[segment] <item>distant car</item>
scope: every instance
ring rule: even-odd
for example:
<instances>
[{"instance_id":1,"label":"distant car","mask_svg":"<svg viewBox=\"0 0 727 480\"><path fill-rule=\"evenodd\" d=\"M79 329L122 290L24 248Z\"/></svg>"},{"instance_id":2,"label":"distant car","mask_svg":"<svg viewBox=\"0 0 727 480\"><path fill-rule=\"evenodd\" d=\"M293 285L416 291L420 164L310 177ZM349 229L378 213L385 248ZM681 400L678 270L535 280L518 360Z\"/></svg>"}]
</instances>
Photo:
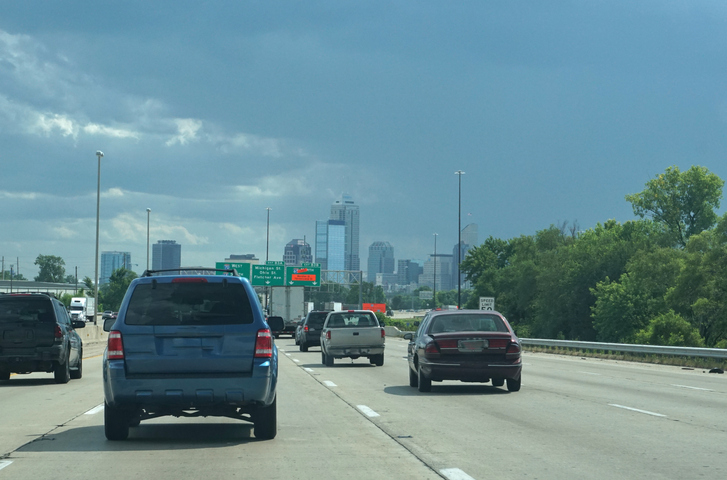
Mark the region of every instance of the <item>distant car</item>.
<instances>
[{"instance_id":1,"label":"distant car","mask_svg":"<svg viewBox=\"0 0 727 480\"><path fill-rule=\"evenodd\" d=\"M455 380L466 382L492 382L493 386L502 386L506 381L508 391L515 392L520 390L522 369L521 354L521 345L518 338L504 316L495 311L471 310L433 310L426 315L415 333L405 333L404 338L410 340L408 347L408 360L409 384L422 392L431 391L432 381Z\"/></svg>"},{"instance_id":2,"label":"distant car","mask_svg":"<svg viewBox=\"0 0 727 480\"><path fill-rule=\"evenodd\" d=\"M299 333L299 344L301 352L307 352L309 347L314 346L320 346L320 336L322 328L329 311L311 311L305 317Z\"/></svg>"},{"instance_id":3,"label":"distant car","mask_svg":"<svg viewBox=\"0 0 727 480\"><path fill-rule=\"evenodd\" d=\"M63 384L82 377L83 344L81 339L75 330L85 327L85 320L72 320L63 304L51 294L43 293L18 293L8 294L0 293L0 380L8 381L11 373L52 372L56 383Z\"/></svg>"},{"instance_id":4,"label":"distant car","mask_svg":"<svg viewBox=\"0 0 727 480\"><path fill-rule=\"evenodd\" d=\"M295 343L296 345L300 345L300 337L302 329L305 320L305 316L297 322L295 334Z\"/></svg>"},{"instance_id":5,"label":"distant car","mask_svg":"<svg viewBox=\"0 0 727 480\"><path fill-rule=\"evenodd\" d=\"M145 272L143 276L132 281L122 302L117 319L105 319L103 329L108 332L108 345L103 357L104 417L105 436L110 440L125 440L130 429L144 420L168 415L180 417L221 416L253 422L253 434L259 439L273 439L277 431L276 397L278 373L278 353L271 330L283 329L282 320L271 317L266 322L255 292L248 280L239 276L215 275L216 269L193 268L197 274L176 274L180 269ZM198 274L208 269L212 274Z\"/></svg>"},{"instance_id":6,"label":"distant car","mask_svg":"<svg viewBox=\"0 0 727 480\"><path fill-rule=\"evenodd\" d=\"M107 310L102 313L102 320L104 320L111 317L111 316L113 312L111 310Z\"/></svg>"}]
</instances>

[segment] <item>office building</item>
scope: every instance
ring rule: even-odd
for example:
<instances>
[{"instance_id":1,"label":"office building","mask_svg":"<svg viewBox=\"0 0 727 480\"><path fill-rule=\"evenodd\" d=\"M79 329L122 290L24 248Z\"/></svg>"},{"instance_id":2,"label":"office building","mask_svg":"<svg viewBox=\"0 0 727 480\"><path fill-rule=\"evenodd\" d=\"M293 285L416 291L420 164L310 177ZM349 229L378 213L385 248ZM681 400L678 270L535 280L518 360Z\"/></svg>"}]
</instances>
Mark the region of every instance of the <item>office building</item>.
<instances>
[{"instance_id":1,"label":"office building","mask_svg":"<svg viewBox=\"0 0 727 480\"><path fill-rule=\"evenodd\" d=\"M101 253L100 263L99 280L100 285L108 284L111 276L114 271L120 268L123 268L131 270L132 268L130 252L106 251Z\"/></svg>"},{"instance_id":2,"label":"office building","mask_svg":"<svg viewBox=\"0 0 727 480\"><path fill-rule=\"evenodd\" d=\"M388 274L393 274L395 263L393 246L388 242L380 241L376 241L369 246L368 258L367 281L373 283L376 281L377 275L381 273Z\"/></svg>"},{"instance_id":3,"label":"office building","mask_svg":"<svg viewBox=\"0 0 727 480\"><path fill-rule=\"evenodd\" d=\"M173 240L159 240L157 243L152 245L152 269L154 270L175 269L181 267L181 244L177 244L177 242Z\"/></svg>"},{"instance_id":4,"label":"office building","mask_svg":"<svg viewBox=\"0 0 727 480\"><path fill-rule=\"evenodd\" d=\"M344 221L338 220L329 220L327 223L327 270L347 270L346 265L346 225Z\"/></svg>"},{"instance_id":5,"label":"office building","mask_svg":"<svg viewBox=\"0 0 727 480\"><path fill-rule=\"evenodd\" d=\"M423 272L419 277L419 285L434 288L438 291L442 291L453 290L452 283L453 254L441 254L433 255L423 264ZM435 277L436 279L436 289L435 286Z\"/></svg>"},{"instance_id":6,"label":"office building","mask_svg":"<svg viewBox=\"0 0 727 480\"><path fill-rule=\"evenodd\" d=\"M402 286L414 284L418 284L419 280L419 276L423 273L423 269L421 265L411 260L399 260L397 263L397 283Z\"/></svg>"},{"instance_id":7,"label":"office building","mask_svg":"<svg viewBox=\"0 0 727 480\"><path fill-rule=\"evenodd\" d=\"M314 252L315 263L319 263L322 270L328 270L327 259L327 247L328 225L328 221L316 221L315 231Z\"/></svg>"},{"instance_id":8,"label":"office building","mask_svg":"<svg viewBox=\"0 0 727 480\"><path fill-rule=\"evenodd\" d=\"M311 248L309 244L302 239L293 239L285 246L283 260L286 266L298 266L304 263L312 263L313 259L311 253Z\"/></svg>"},{"instance_id":9,"label":"office building","mask_svg":"<svg viewBox=\"0 0 727 480\"><path fill-rule=\"evenodd\" d=\"M343 221L345 226L345 260L343 270L347 270L356 271L360 270L359 245L359 206L354 204L351 196L347 194L343 194L340 199L335 201L331 207L330 220L339 221Z\"/></svg>"}]
</instances>

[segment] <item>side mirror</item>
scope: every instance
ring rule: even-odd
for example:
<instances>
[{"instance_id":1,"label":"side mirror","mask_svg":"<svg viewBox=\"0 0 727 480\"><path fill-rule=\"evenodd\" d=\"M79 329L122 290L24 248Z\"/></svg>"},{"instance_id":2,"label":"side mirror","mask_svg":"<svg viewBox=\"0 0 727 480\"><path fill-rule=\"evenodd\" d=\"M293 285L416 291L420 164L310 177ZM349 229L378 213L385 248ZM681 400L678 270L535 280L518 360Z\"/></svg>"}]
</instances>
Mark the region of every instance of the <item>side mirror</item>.
<instances>
[{"instance_id":1,"label":"side mirror","mask_svg":"<svg viewBox=\"0 0 727 480\"><path fill-rule=\"evenodd\" d=\"M282 331L284 330L284 321L282 317L276 316L271 316L273 317L268 317L267 321L270 328L273 332Z\"/></svg>"},{"instance_id":2,"label":"side mirror","mask_svg":"<svg viewBox=\"0 0 727 480\"><path fill-rule=\"evenodd\" d=\"M86 324L86 322L81 320L72 320L72 322L71 322L74 329L76 329L85 328Z\"/></svg>"},{"instance_id":3,"label":"side mirror","mask_svg":"<svg viewBox=\"0 0 727 480\"><path fill-rule=\"evenodd\" d=\"M407 340L412 340L413 338L413 334L414 333L408 332L404 334L403 338Z\"/></svg>"},{"instance_id":4,"label":"side mirror","mask_svg":"<svg viewBox=\"0 0 727 480\"><path fill-rule=\"evenodd\" d=\"M105 318L103 322L103 331L107 332L111 331L116 319L112 318Z\"/></svg>"}]
</instances>

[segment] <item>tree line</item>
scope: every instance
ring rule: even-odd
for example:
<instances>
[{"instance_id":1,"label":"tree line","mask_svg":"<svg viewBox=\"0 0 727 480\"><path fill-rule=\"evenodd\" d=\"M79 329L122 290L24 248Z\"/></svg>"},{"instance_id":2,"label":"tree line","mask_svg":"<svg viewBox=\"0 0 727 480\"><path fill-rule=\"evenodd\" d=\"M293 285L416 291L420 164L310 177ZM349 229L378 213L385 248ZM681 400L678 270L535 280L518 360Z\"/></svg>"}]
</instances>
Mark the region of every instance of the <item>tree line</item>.
<instances>
[{"instance_id":1,"label":"tree line","mask_svg":"<svg viewBox=\"0 0 727 480\"><path fill-rule=\"evenodd\" d=\"M467 308L478 308L478 296L495 296L497 309L511 321L519 336L534 338L558 338L572 340L727 348L727 213L720 218L716 212L720 205L724 181L703 167L694 166L682 173L675 165L648 182L642 192L625 196L639 219L622 223L610 220L584 231L565 222L530 235L505 240L492 237L470 251L461 266L475 291L466 304Z\"/></svg>"}]
</instances>

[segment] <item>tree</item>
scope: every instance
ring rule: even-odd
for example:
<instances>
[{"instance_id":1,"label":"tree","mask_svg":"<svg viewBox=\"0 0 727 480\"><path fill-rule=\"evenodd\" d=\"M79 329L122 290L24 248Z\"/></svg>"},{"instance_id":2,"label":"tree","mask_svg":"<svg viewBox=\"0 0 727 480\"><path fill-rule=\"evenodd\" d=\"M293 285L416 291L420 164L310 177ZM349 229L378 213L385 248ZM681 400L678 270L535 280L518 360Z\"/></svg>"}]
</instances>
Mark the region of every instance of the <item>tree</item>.
<instances>
[{"instance_id":1,"label":"tree","mask_svg":"<svg viewBox=\"0 0 727 480\"><path fill-rule=\"evenodd\" d=\"M88 291L88 296L93 297L95 297L95 286L93 281L90 277L86 276L83 279L83 283Z\"/></svg>"},{"instance_id":2,"label":"tree","mask_svg":"<svg viewBox=\"0 0 727 480\"><path fill-rule=\"evenodd\" d=\"M65 262L61 257L50 255L38 255L34 263L34 264L39 266L39 274L35 278L35 282L43 282L64 283L65 279Z\"/></svg>"},{"instance_id":3,"label":"tree","mask_svg":"<svg viewBox=\"0 0 727 480\"><path fill-rule=\"evenodd\" d=\"M104 309L116 311L118 310L125 294L131 281L137 278L137 274L131 270L126 269L122 267L114 271L109 278L109 283L103 286L100 292L102 297L100 301L103 305Z\"/></svg>"},{"instance_id":4,"label":"tree","mask_svg":"<svg viewBox=\"0 0 727 480\"><path fill-rule=\"evenodd\" d=\"M644 330L638 332L635 339L637 343L644 344L674 346L701 347L705 345L697 330L687 321L679 315L670 310L667 312L654 318Z\"/></svg>"},{"instance_id":5,"label":"tree","mask_svg":"<svg viewBox=\"0 0 727 480\"><path fill-rule=\"evenodd\" d=\"M643 218L649 215L655 222L663 224L672 235L678 245L685 248L688 238L712 227L717 221L715 210L719 208L724 181L704 167L693 166L685 172L680 172L679 167L673 166L666 169L664 173L647 182L645 190L636 194L626 195L626 200L632 203L634 214Z\"/></svg>"},{"instance_id":6,"label":"tree","mask_svg":"<svg viewBox=\"0 0 727 480\"><path fill-rule=\"evenodd\" d=\"M13 271L12 274L12 280L27 280L23 275ZM2 278L9 280L11 279L11 271L9 270L5 270L2 275Z\"/></svg>"}]
</instances>

